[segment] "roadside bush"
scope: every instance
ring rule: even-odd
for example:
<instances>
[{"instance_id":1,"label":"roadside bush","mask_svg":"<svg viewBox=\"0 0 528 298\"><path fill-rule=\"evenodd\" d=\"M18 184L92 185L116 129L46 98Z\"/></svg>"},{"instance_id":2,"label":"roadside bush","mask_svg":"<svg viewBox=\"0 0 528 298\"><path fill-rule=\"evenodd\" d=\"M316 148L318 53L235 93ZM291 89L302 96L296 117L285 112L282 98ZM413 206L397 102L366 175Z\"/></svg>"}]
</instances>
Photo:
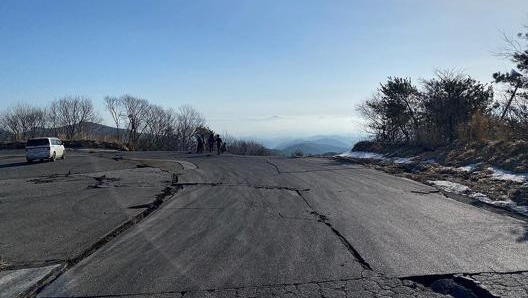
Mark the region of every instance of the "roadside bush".
<instances>
[{"instance_id":1,"label":"roadside bush","mask_svg":"<svg viewBox=\"0 0 528 298\"><path fill-rule=\"evenodd\" d=\"M473 114L468 122L460 124L457 130L457 135L459 140L467 143L476 142L481 142L486 141L491 139L492 135L492 125L495 121L493 120L491 116L486 115L478 111Z\"/></svg>"},{"instance_id":2,"label":"roadside bush","mask_svg":"<svg viewBox=\"0 0 528 298\"><path fill-rule=\"evenodd\" d=\"M304 155L303 151L299 149L295 150L291 155L292 159L293 158L303 157Z\"/></svg>"}]
</instances>

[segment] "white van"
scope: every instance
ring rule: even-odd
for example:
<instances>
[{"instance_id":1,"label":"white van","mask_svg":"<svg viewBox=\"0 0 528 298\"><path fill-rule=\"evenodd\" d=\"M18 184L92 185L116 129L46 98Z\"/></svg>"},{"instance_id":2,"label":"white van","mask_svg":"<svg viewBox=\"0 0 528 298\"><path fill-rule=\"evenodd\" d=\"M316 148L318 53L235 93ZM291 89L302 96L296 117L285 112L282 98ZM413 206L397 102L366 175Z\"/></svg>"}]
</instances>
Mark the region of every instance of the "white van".
<instances>
[{"instance_id":1,"label":"white van","mask_svg":"<svg viewBox=\"0 0 528 298\"><path fill-rule=\"evenodd\" d=\"M28 163L38 159L42 161L42 160L47 159L54 161L58 158L65 159L65 149L62 142L58 138L50 137L45 137L43 138L39 138L29 139L26 144L25 153L26 159Z\"/></svg>"}]
</instances>

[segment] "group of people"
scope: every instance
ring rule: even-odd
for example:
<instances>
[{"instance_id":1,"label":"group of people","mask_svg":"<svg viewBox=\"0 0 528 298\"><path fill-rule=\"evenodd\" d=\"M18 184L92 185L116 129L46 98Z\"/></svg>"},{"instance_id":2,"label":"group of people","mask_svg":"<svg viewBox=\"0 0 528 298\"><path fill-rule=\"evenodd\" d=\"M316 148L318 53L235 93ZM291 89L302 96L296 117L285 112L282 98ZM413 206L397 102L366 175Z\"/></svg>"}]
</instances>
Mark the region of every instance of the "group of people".
<instances>
[{"instance_id":1,"label":"group of people","mask_svg":"<svg viewBox=\"0 0 528 298\"><path fill-rule=\"evenodd\" d=\"M209 153L213 153L215 145L216 143L216 150L218 155L227 151L227 145L222 140L219 134L215 135L212 133L207 137L207 142ZM195 135L197 143L196 153L200 154L204 152L205 146L205 136L202 134L197 134Z\"/></svg>"}]
</instances>

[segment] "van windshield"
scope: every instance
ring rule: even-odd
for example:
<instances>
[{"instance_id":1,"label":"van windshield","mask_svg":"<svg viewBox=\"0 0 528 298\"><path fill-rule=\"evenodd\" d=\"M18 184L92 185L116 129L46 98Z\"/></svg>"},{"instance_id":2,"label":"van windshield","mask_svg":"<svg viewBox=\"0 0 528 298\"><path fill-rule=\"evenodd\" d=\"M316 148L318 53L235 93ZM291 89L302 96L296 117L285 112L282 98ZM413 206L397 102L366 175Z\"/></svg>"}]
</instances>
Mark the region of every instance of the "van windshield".
<instances>
[{"instance_id":1,"label":"van windshield","mask_svg":"<svg viewBox=\"0 0 528 298\"><path fill-rule=\"evenodd\" d=\"M48 139L30 139L29 141L28 139L26 146L43 146L48 145L50 144Z\"/></svg>"}]
</instances>

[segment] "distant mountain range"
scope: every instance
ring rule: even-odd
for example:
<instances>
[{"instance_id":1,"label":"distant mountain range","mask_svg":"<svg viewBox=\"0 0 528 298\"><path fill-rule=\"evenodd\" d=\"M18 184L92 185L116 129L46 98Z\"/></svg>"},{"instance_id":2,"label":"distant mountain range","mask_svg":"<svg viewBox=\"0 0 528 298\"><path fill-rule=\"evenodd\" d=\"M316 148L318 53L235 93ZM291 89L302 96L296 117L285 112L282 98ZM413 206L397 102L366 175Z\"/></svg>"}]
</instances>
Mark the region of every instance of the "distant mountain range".
<instances>
[{"instance_id":1,"label":"distant mountain range","mask_svg":"<svg viewBox=\"0 0 528 298\"><path fill-rule=\"evenodd\" d=\"M277 149L283 149L289 146L302 143L308 142L312 142L340 147L347 147L351 148L355 143L364 138L358 134L330 134L326 135L300 136L294 136L290 137L286 136L276 137L261 137L247 136L244 138L253 139L261 143L268 148Z\"/></svg>"},{"instance_id":2,"label":"distant mountain range","mask_svg":"<svg viewBox=\"0 0 528 298\"><path fill-rule=\"evenodd\" d=\"M302 152L305 156L307 154L311 155L315 155L333 153L338 154L350 150L350 148L344 147L340 147L324 144L312 142L304 142L289 146L278 151L283 155L289 156L298 151Z\"/></svg>"},{"instance_id":3,"label":"distant mountain range","mask_svg":"<svg viewBox=\"0 0 528 298\"><path fill-rule=\"evenodd\" d=\"M289 156L296 152L296 151L300 151L304 154L316 155L332 153L341 153L347 151L349 151L353 143L344 141L335 137L329 136L315 136L302 139L295 139L279 142L273 149L277 150L282 155Z\"/></svg>"}]
</instances>

